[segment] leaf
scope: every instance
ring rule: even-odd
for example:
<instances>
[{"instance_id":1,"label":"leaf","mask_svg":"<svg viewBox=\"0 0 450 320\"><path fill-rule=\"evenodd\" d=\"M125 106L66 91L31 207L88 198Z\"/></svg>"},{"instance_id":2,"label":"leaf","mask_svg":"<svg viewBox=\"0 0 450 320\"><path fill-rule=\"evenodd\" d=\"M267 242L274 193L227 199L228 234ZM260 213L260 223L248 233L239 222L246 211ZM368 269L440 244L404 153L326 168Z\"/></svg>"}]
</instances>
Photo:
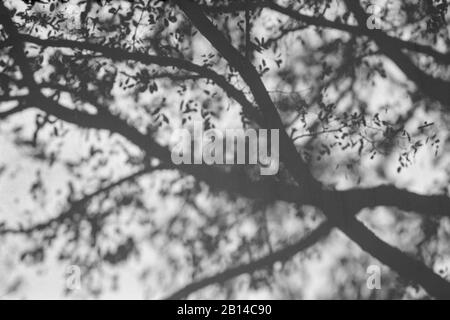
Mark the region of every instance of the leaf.
<instances>
[{"instance_id":1,"label":"leaf","mask_svg":"<svg viewBox=\"0 0 450 320\"><path fill-rule=\"evenodd\" d=\"M172 15L168 17L168 20L173 23L174 23L178 20L177 19L175 15Z\"/></svg>"},{"instance_id":2,"label":"leaf","mask_svg":"<svg viewBox=\"0 0 450 320\"><path fill-rule=\"evenodd\" d=\"M157 108L150 114L153 116L157 115L159 112L161 108L157 107L159 108Z\"/></svg>"}]
</instances>

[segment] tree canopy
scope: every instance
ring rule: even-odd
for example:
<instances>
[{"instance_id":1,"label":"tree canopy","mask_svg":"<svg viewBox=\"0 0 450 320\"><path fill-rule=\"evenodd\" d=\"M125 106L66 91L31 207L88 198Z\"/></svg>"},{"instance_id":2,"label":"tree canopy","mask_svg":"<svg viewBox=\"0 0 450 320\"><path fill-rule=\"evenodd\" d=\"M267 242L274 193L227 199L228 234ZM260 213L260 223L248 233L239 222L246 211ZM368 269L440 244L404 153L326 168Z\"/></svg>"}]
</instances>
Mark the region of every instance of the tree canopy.
<instances>
[{"instance_id":1,"label":"tree canopy","mask_svg":"<svg viewBox=\"0 0 450 320\"><path fill-rule=\"evenodd\" d=\"M10 0L0 3L0 144L0 239L0 296L21 296L31 269L47 273L73 265L81 267L81 290L70 290L61 276L59 290L70 296L101 297L126 289L131 277L137 280L141 298L246 298L256 296L275 298L450 298L449 267L450 214L449 179L450 44L447 1L272 0L228 1L181 0L163 1ZM174 164L170 158L177 128L190 128L195 121L201 121L205 129L248 128L279 129L280 165L277 175L260 175L259 164L238 165ZM366 284L368 266L382 265L381 290L370 290Z\"/></svg>"}]
</instances>

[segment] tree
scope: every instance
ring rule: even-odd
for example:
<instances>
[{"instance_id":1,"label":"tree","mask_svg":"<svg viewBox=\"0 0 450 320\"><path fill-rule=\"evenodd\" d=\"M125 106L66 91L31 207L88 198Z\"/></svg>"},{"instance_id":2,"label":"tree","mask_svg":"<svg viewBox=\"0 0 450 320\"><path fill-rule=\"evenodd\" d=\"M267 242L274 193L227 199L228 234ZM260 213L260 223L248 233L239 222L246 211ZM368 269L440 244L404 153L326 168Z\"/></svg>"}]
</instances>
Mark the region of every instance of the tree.
<instances>
[{"instance_id":1,"label":"tree","mask_svg":"<svg viewBox=\"0 0 450 320\"><path fill-rule=\"evenodd\" d=\"M368 298L416 297L450 298L450 285L446 278L449 207L447 133L450 99L448 67L450 60L446 1L405 1L395 8L390 1L377 4L381 9L375 12L372 3L354 0L336 1L185 1L72 1L25 2L11 1L1 4L0 80L2 137L15 145L24 164L31 162L31 169L22 172L27 190L19 191L13 219L7 214L0 225L0 235L6 243L22 239L17 251L23 264L42 264L56 255L60 265L81 265L85 294L101 295L110 283L116 285L129 267L136 264L148 297L211 297L212 292L228 298L239 297L239 292L266 291L272 296L299 298L309 295L291 278L306 280L312 263L331 261L326 274L312 273L315 278L325 277L329 281L315 297ZM231 127L279 129L280 172L273 176L259 176L258 165L174 165L170 158L176 128L187 127L199 119L206 129ZM371 263L387 266L380 291L367 289L365 271ZM10 160L1 167L2 174L13 180L17 164ZM427 175L421 176L415 167L422 161L427 164ZM439 173L439 180L427 178Z\"/></svg>"}]
</instances>

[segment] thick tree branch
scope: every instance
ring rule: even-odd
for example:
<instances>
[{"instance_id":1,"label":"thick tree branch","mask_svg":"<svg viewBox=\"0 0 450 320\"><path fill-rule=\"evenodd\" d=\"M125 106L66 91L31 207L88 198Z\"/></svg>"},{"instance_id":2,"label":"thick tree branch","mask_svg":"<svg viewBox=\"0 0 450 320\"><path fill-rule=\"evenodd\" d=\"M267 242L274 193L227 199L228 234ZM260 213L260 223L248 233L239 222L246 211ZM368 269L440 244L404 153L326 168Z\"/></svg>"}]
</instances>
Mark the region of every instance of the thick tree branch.
<instances>
[{"instance_id":1,"label":"thick tree branch","mask_svg":"<svg viewBox=\"0 0 450 320\"><path fill-rule=\"evenodd\" d=\"M259 123L261 122L261 117L259 113L241 91L232 86L225 77L206 67L195 64L186 60L164 56L157 56L136 52L130 52L117 48L112 48L98 44L70 40L58 39L42 39L29 35L17 34L19 40L37 44L43 47L57 47L91 51L95 52L102 53L104 57L117 61L121 61L130 60L142 63L148 65L157 65L163 67L172 67L193 72L207 79L211 80L224 90L228 95L239 103L243 108L243 113L248 117Z\"/></svg>"},{"instance_id":2,"label":"thick tree branch","mask_svg":"<svg viewBox=\"0 0 450 320\"><path fill-rule=\"evenodd\" d=\"M360 222L355 219L347 219L347 223L341 224L340 229L342 231L353 240L364 250L399 274L404 279L419 284L432 296L438 299L450 299L450 284L423 263L415 259L414 257L407 254L383 241Z\"/></svg>"},{"instance_id":3,"label":"thick tree branch","mask_svg":"<svg viewBox=\"0 0 450 320\"><path fill-rule=\"evenodd\" d=\"M267 8L287 16L297 21L308 25L338 30L346 32L356 36L366 36L371 37L375 34L383 39L384 42L396 47L413 51L431 56L438 62L448 64L450 64L450 52L444 53L440 52L427 45L420 44L413 42L400 39L375 30L370 30L364 27L351 25L335 21L329 20L325 18L317 16L311 16L299 13L291 8L284 7L272 1L264 1L253 1L247 4L237 1L234 2L225 6L217 5L218 6L203 5L202 8L209 13L230 13L245 10L246 6L254 10L260 8Z\"/></svg>"},{"instance_id":4,"label":"thick tree branch","mask_svg":"<svg viewBox=\"0 0 450 320\"><path fill-rule=\"evenodd\" d=\"M18 34L3 4L0 4L0 14L6 18L2 20L14 44L13 48L16 60L22 71L23 77L23 83L27 85L30 91L30 102L43 111L69 123L75 124L81 127L110 131L121 135L150 155L148 156L157 158L164 163L171 163L171 153L169 149L158 144L149 136L140 132L125 121L107 112L103 109L96 114L90 114L67 108L46 97L39 91L40 87L35 82L23 50L22 36ZM242 194L251 198L267 195L268 199L273 199L277 194L271 191L275 184L266 182L254 183L249 178L237 173L230 173L210 167L185 165L173 166L174 169L179 169L209 184L211 188L230 191ZM131 59L146 63L177 64L177 66L187 65L192 71L210 75L219 81L227 81L208 69L197 66L185 61L169 58L154 57L140 54L128 53L118 49L111 49L100 46L72 41L58 40L51 44L73 47L80 49L95 50L104 53L107 57L120 59ZM283 198L285 194L289 195L292 190L291 187L280 187L278 195ZM238 102L242 105L249 104L248 100L239 99ZM242 96L242 92L232 89L237 91Z\"/></svg>"},{"instance_id":5,"label":"thick tree branch","mask_svg":"<svg viewBox=\"0 0 450 320\"><path fill-rule=\"evenodd\" d=\"M347 213L348 209L345 205L344 199L336 193L324 193L320 184L313 177L297 152L292 142L284 131L280 117L257 72L253 65L241 55L237 49L232 46L204 14L200 6L191 1L175 0L174 2L178 5L191 21L216 50L221 53L231 66L237 70L249 87L264 116L267 123L267 128L280 129L280 155L287 168L301 188L301 194L306 194L317 201L316 206L322 209L331 222L365 250L400 274L403 278L420 283L428 293L439 298L450 298L450 284L424 265L408 256L399 250L387 244L377 237L359 221Z\"/></svg>"},{"instance_id":6,"label":"thick tree branch","mask_svg":"<svg viewBox=\"0 0 450 320\"><path fill-rule=\"evenodd\" d=\"M14 114L21 112L26 109L25 102L28 96L27 95L13 96L7 95L3 95L5 96L0 96L0 103L5 102L17 101L19 104L12 108L8 110L0 112L0 120L3 120Z\"/></svg>"},{"instance_id":7,"label":"thick tree branch","mask_svg":"<svg viewBox=\"0 0 450 320\"><path fill-rule=\"evenodd\" d=\"M299 200L297 187L269 181L259 182L253 182L243 175L231 173L226 173L220 170L209 167L191 166L175 167L184 171L189 174L193 174L196 178L209 184L213 189L226 190L251 198L257 198L261 197L270 200L282 200L290 202L307 203L312 203L313 199L305 195ZM449 202L448 196L425 196L416 194L390 186L383 186L377 188L340 191L346 194L341 197L354 204L351 212L355 213L364 207L393 206L406 211L413 211L427 215L431 214L437 216L450 215L446 210L441 210L429 205L437 199L444 209ZM124 121L110 115L106 118L99 116L89 115L65 108L59 108L61 119L87 128L102 129L121 134L117 129L123 132L123 136L146 151L150 151L151 155L165 162L170 161L170 151L166 148L151 142L146 136L130 126ZM66 40L44 40L25 35L26 40L45 46L51 45L98 51L113 59L118 56L123 57L117 59L130 59L144 63L160 63L159 58L141 54L129 56L127 52L120 49L111 49L98 45ZM192 65L193 71L208 77L211 70L197 65ZM244 97L236 99L243 107L254 108ZM173 64L181 68L186 61L175 58ZM214 80L222 76L215 74L210 77ZM235 89L231 89L238 91L233 97L242 96L241 92ZM69 89L60 86L56 89ZM105 120L113 120L108 124Z\"/></svg>"},{"instance_id":8,"label":"thick tree branch","mask_svg":"<svg viewBox=\"0 0 450 320\"><path fill-rule=\"evenodd\" d=\"M409 79L413 81L422 92L435 100L439 101L447 107L450 107L450 82L434 77L426 73L416 66L407 55L402 52L400 47L393 45L393 41L386 41L386 38L383 32L379 30L375 30L370 33L370 38L373 39L381 51L395 63ZM360 5L359 0L345 0L345 3L349 10L353 13L361 28L366 28L366 22L369 16Z\"/></svg>"},{"instance_id":9,"label":"thick tree branch","mask_svg":"<svg viewBox=\"0 0 450 320\"><path fill-rule=\"evenodd\" d=\"M228 61L231 66L237 70L250 89L256 102L260 108L264 118L265 127L269 129L278 129L280 138L279 152L282 160L287 166L296 179L303 193L313 198L316 191L321 189L321 185L317 182L311 174L307 166L297 151L294 145L285 131L284 126L275 106L260 77L257 71L251 63L236 49L230 44L224 36L208 19L202 12L200 6L190 1L184 1L176 0L175 2L184 12L204 36L213 46Z\"/></svg>"},{"instance_id":10,"label":"thick tree branch","mask_svg":"<svg viewBox=\"0 0 450 320\"><path fill-rule=\"evenodd\" d=\"M409 212L413 212L421 214L425 217L434 217L438 218L443 216L450 217L450 199L446 194L434 195L425 195L416 193L390 185L384 185L372 188L361 188L339 191L345 199L351 212L358 212L365 208L388 207L394 207L403 211Z\"/></svg>"},{"instance_id":11,"label":"thick tree branch","mask_svg":"<svg viewBox=\"0 0 450 320\"><path fill-rule=\"evenodd\" d=\"M1 42L0 43L0 50L11 46L12 44L12 43L9 39Z\"/></svg>"},{"instance_id":12,"label":"thick tree branch","mask_svg":"<svg viewBox=\"0 0 450 320\"><path fill-rule=\"evenodd\" d=\"M298 198L298 191L295 186L267 181L261 182L253 182L244 176L239 174L227 173L211 167L189 166L174 167L183 170L187 173L192 174L198 179L207 183L214 189L233 191L244 196L251 198L263 197L269 200L281 200L292 202L312 203L312 199L305 196ZM396 188L392 186L383 186L377 188L340 191L344 194L342 198L347 199L347 203L354 203L351 212L356 212L365 207L388 206L394 206L403 210L439 216L448 215L447 210L441 210L429 205L437 201L443 206L437 206L444 208L450 203L447 196L432 196L420 195ZM43 104L47 106L47 111L54 111L52 114L65 121L87 128L102 129L121 134L135 144L148 152L153 156L165 162L170 161L170 151L166 148L156 144L149 138L135 129L119 118L111 115L92 115L65 108L46 98ZM57 89L70 89L59 86Z\"/></svg>"},{"instance_id":13,"label":"thick tree branch","mask_svg":"<svg viewBox=\"0 0 450 320\"><path fill-rule=\"evenodd\" d=\"M22 105L20 105L13 108L3 112L0 112L0 120L4 120L10 116L17 113L21 112L27 108Z\"/></svg>"},{"instance_id":14,"label":"thick tree branch","mask_svg":"<svg viewBox=\"0 0 450 320\"><path fill-rule=\"evenodd\" d=\"M415 65L411 60L409 56L402 52L402 48L431 56L438 62L448 64L450 64L450 53L442 53L433 49L429 46L419 44L390 36L379 30L369 30L366 26L366 22L369 16L364 11L358 2L360 0L346 0L345 2L350 10L354 13L360 26L349 25L319 17L308 16L297 12L289 8L283 7L271 1L254 2L248 5L254 8L268 8L288 16L298 21L306 24L348 32L354 35L361 36L366 36L373 39L383 53L389 58L403 71L406 76L414 82L423 93L447 106L450 104L450 82L434 77L428 74ZM224 7L213 7L203 6L212 12L226 12L241 11L245 10L245 5L241 3L237 2Z\"/></svg>"}]
</instances>

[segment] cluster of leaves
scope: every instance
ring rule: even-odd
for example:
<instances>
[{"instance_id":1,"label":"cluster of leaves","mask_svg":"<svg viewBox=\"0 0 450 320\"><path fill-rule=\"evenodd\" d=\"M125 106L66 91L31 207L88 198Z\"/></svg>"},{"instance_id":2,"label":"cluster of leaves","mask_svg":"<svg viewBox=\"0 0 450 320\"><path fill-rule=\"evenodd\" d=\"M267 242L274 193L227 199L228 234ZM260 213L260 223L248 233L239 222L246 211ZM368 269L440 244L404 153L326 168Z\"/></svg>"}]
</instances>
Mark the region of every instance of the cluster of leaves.
<instances>
[{"instance_id":1,"label":"cluster of leaves","mask_svg":"<svg viewBox=\"0 0 450 320\"><path fill-rule=\"evenodd\" d=\"M427 9L427 14L429 15L429 19L427 21L427 30L431 32L436 33L442 28L446 26L446 20L445 16L448 10L448 6L449 4L447 0L439 0L437 1L431 0L426 1Z\"/></svg>"}]
</instances>

